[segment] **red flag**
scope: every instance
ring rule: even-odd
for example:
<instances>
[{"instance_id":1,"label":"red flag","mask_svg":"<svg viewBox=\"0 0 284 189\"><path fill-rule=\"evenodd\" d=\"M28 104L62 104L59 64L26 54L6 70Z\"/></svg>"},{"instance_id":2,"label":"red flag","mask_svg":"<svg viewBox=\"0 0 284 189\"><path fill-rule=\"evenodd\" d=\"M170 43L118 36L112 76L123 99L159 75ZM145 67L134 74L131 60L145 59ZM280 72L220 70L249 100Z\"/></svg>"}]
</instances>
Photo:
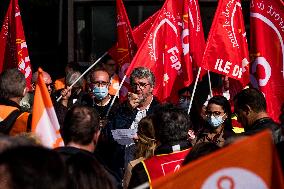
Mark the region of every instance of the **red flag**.
<instances>
[{"instance_id":1,"label":"red flag","mask_svg":"<svg viewBox=\"0 0 284 189\"><path fill-rule=\"evenodd\" d=\"M134 68L139 67L147 67L154 73L156 80L155 87L153 93L160 101L170 101L174 102L178 99L177 94L178 90L190 84L191 82L187 76L189 71L186 68L185 64L182 59L183 55L181 40L182 26L183 0L167 0L160 11L158 16L146 37L135 56L125 75L129 76Z\"/></svg>"},{"instance_id":2,"label":"red flag","mask_svg":"<svg viewBox=\"0 0 284 189\"><path fill-rule=\"evenodd\" d=\"M284 179L279 159L269 131L265 131L219 150L216 152L192 162L180 169L176 173L167 175L153 182L152 188L155 189L189 188L194 189L259 189L284 189Z\"/></svg>"},{"instance_id":3,"label":"red flag","mask_svg":"<svg viewBox=\"0 0 284 189\"><path fill-rule=\"evenodd\" d=\"M201 66L205 69L214 72L239 80L245 85L249 82L249 74L248 63L249 65L248 49L246 37L246 33L244 25L241 5L240 0L219 0L218 5L213 22L206 45L206 46Z\"/></svg>"},{"instance_id":4,"label":"red flag","mask_svg":"<svg viewBox=\"0 0 284 189\"><path fill-rule=\"evenodd\" d=\"M141 47L140 46L144 40L146 36L148 33L148 32L153 24L159 13L159 11L158 11L153 14L153 15L148 18L141 24L133 29L133 34L134 40L137 45L137 47Z\"/></svg>"},{"instance_id":5,"label":"red flag","mask_svg":"<svg viewBox=\"0 0 284 189\"><path fill-rule=\"evenodd\" d=\"M184 56L185 60L187 66L191 67L187 69L192 69L192 70L196 76L198 69L199 68L201 64L202 59L205 47L205 41L202 23L201 20L199 5L197 0L184 0L183 24L182 43ZM205 70L201 74L200 78L202 78L204 74L206 74Z\"/></svg>"},{"instance_id":6,"label":"red flag","mask_svg":"<svg viewBox=\"0 0 284 189\"><path fill-rule=\"evenodd\" d=\"M130 64L133 57L128 55L129 51L125 50L124 46L126 46L128 38L130 38L131 40L131 46L135 46L132 50L135 50L136 46L134 45L140 46L157 16L159 12L157 12L146 20L141 24L133 30L132 34L128 37L127 36L125 31L126 29L130 31L131 31L131 29L127 15L125 9L121 0L117 0L117 9L120 9L116 12L120 13L121 17L126 18L127 21L126 21L124 25L118 25L118 41L116 45L111 48L108 52L116 61L119 65L119 78L122 80ZM122 86L120 90L120 100L122 101L126 99L127 98L127 94L130 89L130 84L129 79L126 79ZM135 43L133 45L133 38ZM131 35L133 35L132 39Z\"/></svg>"},{"instance_id":7,"label":"red flag","mask_svg":"<svg viewBox=\"0 0 284 189\"><path fill-rule=\"evenodd\" d=\"M38 78L35 91L33 107L32 126L32 132L36 134L40 139L42 144L47 147L51 148L55 148L60 146L64 146L64 144L61 136L59 131L60 127L52 102L43 78L42 74L43 72L41 68L39 68L38 73Z\"/></svg>"},{"instance_id":8,"label":"red flag","mask_svg":"<svg viewBox=\"0 0 284 189\"><path fill-rule=\"evenodd\" d=\"M116 46L109 50L109 54L115 59L119 66L119 77L121 80L125 76L125 72L130 64L136 52L136 45L133 37L132 30L126 11L122 0L116 0L117 16L117 41L118 39ZM130 88L129 80L126 80L123 84L122 88L120 90L120 99L122 100L126 99L127 95L127 93Z\"/></svg>"},{"instance_id":9,"label":"red flag","mask_svg":"<svg viewBox=\"0 0 284 189\"><path fill-rule=\"evenodd\" d=\"M284 35L284 25L282 18L284 19L284 3L280 0L272 0L268 1L252 0L251 5L250 16L251 32L250 36L253 61L251 68L251 77L253 85L262 91L266 98L268 113L275 121L279 121L279 117L284 100L284 45L283 41Z\"/></svg>"},{"instance_id":10,"label":"red flag","mask_svg":"<svg viewBox=\"0 0 284 189\"><path fill-rule=\"evenodd\" d=\"M1 29L0 38L0 73L4 70L9 68L13 68L17 67L25 76L27 82L27 86L30 90L31 84L31 80L32 74L29 56L23 28L22 23L20 11L18 3L18 0L11 0Z\"/></svg>"}]
</instances>

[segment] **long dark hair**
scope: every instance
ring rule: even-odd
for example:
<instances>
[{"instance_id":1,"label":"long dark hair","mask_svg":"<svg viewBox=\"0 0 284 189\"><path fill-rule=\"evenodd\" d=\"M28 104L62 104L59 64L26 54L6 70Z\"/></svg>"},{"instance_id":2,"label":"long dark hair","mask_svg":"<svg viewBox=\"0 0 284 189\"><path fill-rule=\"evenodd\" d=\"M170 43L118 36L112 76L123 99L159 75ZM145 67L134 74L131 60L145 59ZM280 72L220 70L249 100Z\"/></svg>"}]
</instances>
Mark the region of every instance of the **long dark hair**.
<instances>
[{"instance_id":1,"label":"long dark hair","mask_svg":"<svg viewBox=\"0 0 284 189\"><path fill-rule=\"evenodd\" d=\"M232 123L231 119L232 115L230 103L224 96L218 95L217 96L213 96L208 102L208 107L210 103L211 104L215 104L221 106L224 111L227 115L227 117L224 122L224 130L225 138L227 134L231 135L232 131Z\"/></svg>"}]
</instances>

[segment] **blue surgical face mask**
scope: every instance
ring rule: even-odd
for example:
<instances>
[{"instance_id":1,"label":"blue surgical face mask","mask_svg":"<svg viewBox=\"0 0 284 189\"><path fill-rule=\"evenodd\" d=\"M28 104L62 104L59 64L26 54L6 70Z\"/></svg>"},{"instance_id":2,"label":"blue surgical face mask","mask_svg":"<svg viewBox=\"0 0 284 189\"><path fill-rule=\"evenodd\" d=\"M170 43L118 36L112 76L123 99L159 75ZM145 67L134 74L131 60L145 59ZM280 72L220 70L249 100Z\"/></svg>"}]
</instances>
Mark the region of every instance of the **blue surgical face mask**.
<instances>
[{"instance_id":1,"label":"blue surgical face mask","mask_svg":"<svg viewBox=\"0 0 284 189\"><path fill-rule=\"evenodd\" d=\"M96 98L100 100L104 99L108 94L108 88L106 87L94 87L93 92L93 93L95 97Z\"/></svg>"},{"instance_id":2,"label":"blue surgical face mask","mask_svg":"<svg viewBox=\"0 0 284 189\"><path fill-rule=\"evenodd\" d=\"M224 123L225 119L224 121L223 118L224 115L227 115L225 114L222 116L216 116L216 117L212 115L212 116L208 118L208 123L212 126L216 128L220 126L220 125Z\"/></svg>"}]
</instances>

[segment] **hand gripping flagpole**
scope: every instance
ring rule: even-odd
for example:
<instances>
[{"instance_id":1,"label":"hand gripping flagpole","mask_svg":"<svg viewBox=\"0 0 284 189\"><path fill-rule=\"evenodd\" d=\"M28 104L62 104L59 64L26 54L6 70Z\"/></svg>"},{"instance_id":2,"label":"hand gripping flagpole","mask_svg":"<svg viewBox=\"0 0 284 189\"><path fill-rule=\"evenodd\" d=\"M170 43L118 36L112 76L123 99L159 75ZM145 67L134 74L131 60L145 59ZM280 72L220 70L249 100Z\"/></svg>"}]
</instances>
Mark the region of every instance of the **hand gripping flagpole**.
<instances>
[{"instance_id":1,"label":"hand gripping flagpole","mask_svg":"<svg viewBox=\"0 0 284 189\"><path fill-rule=\"evenodd\" d=\"M71 89L86 73L90 70L100 61L101 61L101 59L109 52L106 52L92 64L80 77L75 80L69 88ZM59 102L61 100L62 96L62 95L55 101Z\"/></svg>"},{"instance_id":2,"label":"hand gripping flagpole","mask_svg":"<svg viewBox=\"0 0 284 189\"><path fill-rule=\"evenodd\" d=\"M116 92L115 96L114 96L108 109L106 115L107 118L108 116L110 111L116 99L123 84L127 76L125 75L122 80L117 91Z\"/></svg>"},{"instance_id":3,"label":"hand gripping flagpole","mask_svg":"<svg viewBox=\"0 0 284 189\"><path fill-rule=\"evenodd\" d=\"M192 105L193 99L195 94L197 83L199 79L201 70L201 67L199 67L196 79L194 85L193 91L191 96L190 103L188 108L188 112L187 112L189 115Z\"/></svg>"}]
</instances>

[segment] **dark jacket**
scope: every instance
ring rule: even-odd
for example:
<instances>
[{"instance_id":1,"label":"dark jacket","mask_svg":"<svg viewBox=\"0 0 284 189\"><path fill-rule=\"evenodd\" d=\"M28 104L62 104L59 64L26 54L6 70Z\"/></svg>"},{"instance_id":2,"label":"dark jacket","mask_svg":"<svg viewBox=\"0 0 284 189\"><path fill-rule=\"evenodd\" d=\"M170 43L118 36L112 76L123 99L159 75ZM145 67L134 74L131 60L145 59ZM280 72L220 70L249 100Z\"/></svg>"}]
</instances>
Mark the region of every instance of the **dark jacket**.
<instances>
[{"instance_id":1,"label":"dark jacket","mask_svg":"<svg viewBox=\"0 0 284 189\"><path fill-rule=\"evenodd\" d=\"M135 107L135 109L131 109L128 104L127 101L124 101L119 107L116 114L115 115L111 125L111 129L129 129L132 123L135 119L136 115L138 111ZM152 114L154 110L159 104L158 100L154 97L152 102L146 114L148 115Z\"/></svg>"},{"instance_id":2,"label":"dark jacket","mask_svg":"<svg viewBox=\"0 0 284 189\"><path fill-rule=\"evenodd\" d=\"M247 136L255 134L262 131L266 129L270 129L272 132L273 139L275 144L277 144L282 141L284 140L284 138L282 134L282 130L280 126L270 118L268 117L264 117L266 118L262 118L255 121L250 127L246 127L244 132L243 135L247 135Z\"/></svg>"},{"instance_id":3,"label":"dark jacket","mask_svg":"<svg viewBox=\"0 0 284 189\"><path fill-rule=\"evenodd\" d=\"M120 104L118 109L115 114L113 118L109 118L111 119L106 128L107 130L107 136L110 142L109 146L107 147L108 153L109 151L108 156L105 160L110 169L111 169L121 176L121 180L122 179L124 174L123 171L128 162L125 162L125 159L129 159L130 158L125 158L125 146L120 145L115 141L114 140L111 134L111 130L118 129L129 129L131 125L135 118L138 111L137 109L131 109L128 105L126 100L124 103ZM147 116L148 115L152 114L154 110L159 104L158 100L154 97L152 102L147 112Z\"/></svg>"}]
</instances>

